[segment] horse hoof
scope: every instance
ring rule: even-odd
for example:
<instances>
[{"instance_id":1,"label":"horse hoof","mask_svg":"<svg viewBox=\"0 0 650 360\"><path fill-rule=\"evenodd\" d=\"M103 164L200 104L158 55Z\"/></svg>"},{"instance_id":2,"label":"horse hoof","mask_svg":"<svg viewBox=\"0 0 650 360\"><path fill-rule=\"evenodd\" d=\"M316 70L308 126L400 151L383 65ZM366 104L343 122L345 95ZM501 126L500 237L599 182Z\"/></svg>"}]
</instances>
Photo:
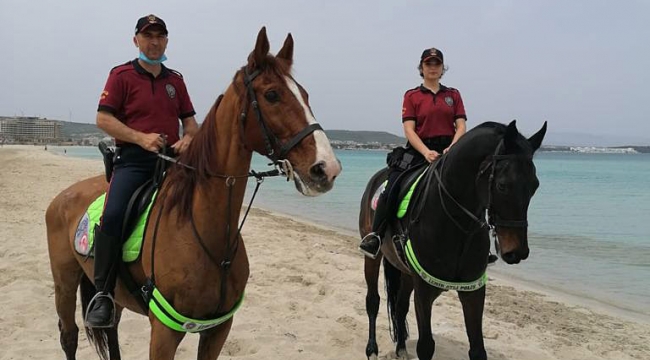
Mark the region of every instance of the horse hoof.
<instances>
[{"instance_id":1,"label":"horse hoof","mask_svg":"<svg viewBox=\"0 0 650 360\"><path fill-rule=\"evenodd\" d=\"M402 360L409 360L409 357L407 352L404 348L404 350L401 350L396 353L397 359Z\"/></svg>"}]
</instances>

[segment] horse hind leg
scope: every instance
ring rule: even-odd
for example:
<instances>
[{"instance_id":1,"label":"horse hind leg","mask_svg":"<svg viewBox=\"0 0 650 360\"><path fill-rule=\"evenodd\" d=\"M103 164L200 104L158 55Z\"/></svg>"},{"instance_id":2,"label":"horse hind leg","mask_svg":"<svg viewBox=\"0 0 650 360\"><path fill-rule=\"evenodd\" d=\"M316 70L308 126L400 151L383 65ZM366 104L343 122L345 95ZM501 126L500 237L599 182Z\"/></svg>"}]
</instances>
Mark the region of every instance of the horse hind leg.
<instances>
[{"instance_id":1,"label":"horse hind leg","mask_svg":"<svg viewBox=\"0 0 650 360\"><path fill-rule=\"evenodd\" d=\"M387 298L389 315L392 326L392 336L393 340L396 344L396 348L395 352L398 358L407 360L408 356L406 349L406 341L408 338L408 325L406 319L409 309L410 296L413 290L412 279L408 276L404 276L400 271L384 259L384 272L387 291Z\"/></svg>"},{"instance_id":2,"label":"horse hind leg","mask_svg":"<svg viewBox=\"0 0 650 360\"><path fill-rule=\"evenodd\" d=\"M55 307L59 318L58 325L60 333L60 343L65 354L67 360L74 360L76 357L76 352L78 344L78 335L79 329L75 321L77 291L83 271L80 265L78 264L66 242L64 241L58 242L48 233L48 242L50 254L50 261L55 293Z\"/></svg>"},{"instance_id":3,"label":"horse hind leg","mask_svg":"<svg viewBox=\"0 0 650 360\"><path fill-rule=\"evenodd\" d=\"M55 276L55 305L59 320L58 325L60 333L60 342L63 350L66 355L66 360L74 360L78 344L78 335L79 329L75 321L76 301L76 292L82 271L80 267L75 273L67 273L68 276ZM53 275L55 273L53 268Z\"/></svg>"},{"instance_id":4,"label":"horse hind leg","mask_svg":"<svg viewBox=\"0 0 650 360\"><path fill-rule=\"evenodd\" d=\"M487 360L487 354L484 346L484 342L482 330L482 320L484 308L485 293L486 291L485 286L478 290L470 292L460 292L458 293L462 306L466 330L470 346L470 349L468 355L471 360Z\"/></svg>"},{"instance_id":5,"label":"horse hind leg","mask_svg":"<svg viewBox=\"0 0 650 360\"><path fill-rule=\"evenodd\" d=\"M408 275L402 274L400 288L398 294L396 310L396 321L395 325L396 345L396 355L401 359L408 359L408 356L406 348L406 341L409 336L409 332L408 323L406 318L409 311L410 303L410 298L413 291L413 287L412 278Z\"/></svg>"},{"instance_id":6,"label":"horse hind leg","mask_svg":"<svg viewBox=\"0 0 650 360\"><path fill-rule=\"evenodd\" d=\"M366 350L366 355L368 359L377 359L379 350L376 340L376 319L378 314L380 302L380 297L378 291L378 282L382 256L381 251L376 259L365 257L364 270L365 279L367 287L366 300L366 310L369 322L369 335Z\"/></svg>"}]
</instances>

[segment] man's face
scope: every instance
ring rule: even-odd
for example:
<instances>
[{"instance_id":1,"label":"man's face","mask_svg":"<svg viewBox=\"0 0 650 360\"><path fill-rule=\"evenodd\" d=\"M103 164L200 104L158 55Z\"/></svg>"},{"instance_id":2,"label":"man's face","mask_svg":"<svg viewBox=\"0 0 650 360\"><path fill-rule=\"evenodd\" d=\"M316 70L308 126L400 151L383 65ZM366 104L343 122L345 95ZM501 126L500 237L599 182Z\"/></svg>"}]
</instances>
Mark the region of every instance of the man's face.
<instances>
[{"instance_id":1,"label":"man's face","mask_svg":"<svg viewBox=\"0 0 650 360\"><path fill-rule=\"evenodd\" d=\"M159 60L165 52L168 40L167 33L166 35L160 26L152 25L134 36L134 43L139 49L142 52L151 60Z\"/></svg>"}]
</instances>

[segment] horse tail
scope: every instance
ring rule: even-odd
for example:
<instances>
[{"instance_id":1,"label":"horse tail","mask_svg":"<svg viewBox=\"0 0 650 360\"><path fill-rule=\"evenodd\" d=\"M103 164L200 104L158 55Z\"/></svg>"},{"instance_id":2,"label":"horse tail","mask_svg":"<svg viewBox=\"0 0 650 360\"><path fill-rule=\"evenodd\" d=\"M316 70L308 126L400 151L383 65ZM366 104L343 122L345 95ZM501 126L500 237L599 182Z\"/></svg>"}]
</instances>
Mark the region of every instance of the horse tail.
<instances>
[{"instance_id":1,"label":"horse tail","mask_svg":"<svg viewBox=\"0 0 650 360\"><path fill-rule=\"evenodd\" d=\"M84 325L87 338L92 345L94 345L95 349L101 360L109 360L108 347L108 338L106 329L101 329L89 328ZM94 296L96 291L94 285L87 276L83 273L80 284L80 290L82 310L82 316L85 316L90 301Z\"/></svg>"},{"instance_id":2,"label":"horse tail","mask_svg":"<svg viewBox=\"0 0 650 360\"><path fill-rule=\"evenodd\" d=\"M392 341L397 343L397 336L396 332L399 327L397 316L397 310L398 296L401 285L401 271L395 267L384 257L383 262L387 303L387 311L389 318L389 331Z\"/></svg>"}]
</instances>

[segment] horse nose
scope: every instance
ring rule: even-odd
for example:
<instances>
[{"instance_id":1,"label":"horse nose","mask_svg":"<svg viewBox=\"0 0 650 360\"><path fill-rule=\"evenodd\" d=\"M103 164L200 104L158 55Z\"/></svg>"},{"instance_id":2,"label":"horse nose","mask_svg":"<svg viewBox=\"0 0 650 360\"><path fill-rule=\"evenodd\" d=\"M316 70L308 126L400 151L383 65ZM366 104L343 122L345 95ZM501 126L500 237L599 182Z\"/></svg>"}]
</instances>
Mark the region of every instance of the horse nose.
<instances>
[{"instance_id":1,"label":"horse nose","mask_svg":"<svg viewBox=\"0 0 650 360\"><path fill-rule=\"evenodd\" d=\"M508 264L518 264L521 260L521 259L517 253L515 252L509 252L501 254L501 258Z\"/></svg>"},{"instance_id":2,"label":"horse nose","mask_svg":"<svg viewBox=\"0 0 650 360\"><path fill-rule=\"evenodd\" d=\"M328 163L324 161L319 161L312 165L309 171L311 176L314 181L324 183L330 182L329 183L333 182L338 175L341 171L341 166L339 161L337 159L336 163L328 166Z\"/></svg>"}]
</instances>

